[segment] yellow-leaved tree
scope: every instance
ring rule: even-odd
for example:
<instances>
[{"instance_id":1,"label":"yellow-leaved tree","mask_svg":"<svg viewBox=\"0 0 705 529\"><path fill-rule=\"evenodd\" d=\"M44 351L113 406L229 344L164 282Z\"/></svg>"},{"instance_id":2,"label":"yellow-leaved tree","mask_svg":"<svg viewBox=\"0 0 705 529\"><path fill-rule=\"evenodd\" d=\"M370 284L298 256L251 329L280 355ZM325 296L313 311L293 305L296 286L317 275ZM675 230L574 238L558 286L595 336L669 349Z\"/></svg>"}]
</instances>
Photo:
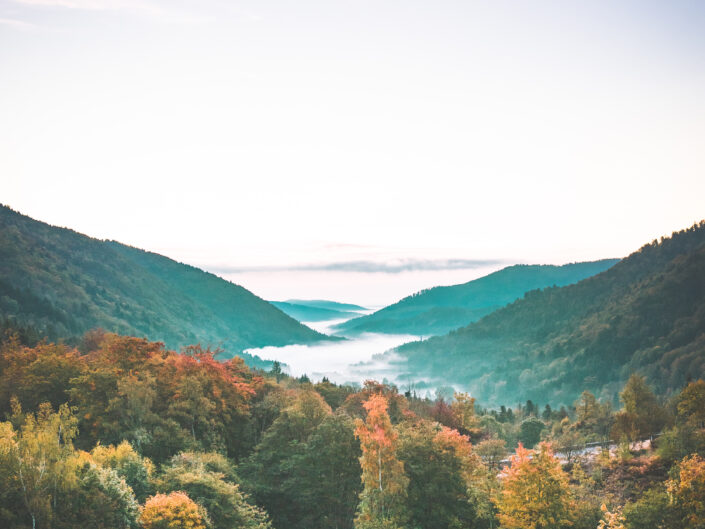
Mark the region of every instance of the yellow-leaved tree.
<instances>
[{"instance_id":1,"label":"yellow-leaved tree","mask_svg":"<svg viewBox=\"0 0 705 529\"><path fill-rule=\"evenodd\" d=\"M618 508L611 512L607 509L606 505L602 504L601 508L603 519L599 523L597 529L626 529L625 525L625 521L620 508Z\"/></svg>"},{"instance_id":2,"label":"yellow-leaved tree","mask_svg":"<svg viewBox=\"0 0 705 529\"><path fill-rule=\"evenodd\" d=\"M571 493L567 476L553 453L549 443L540 443L534 451L525 449L520 442L515 454L511 459L510 467L506 468L500 492L496 498L499 519L503 529L561 529L571 525Z\"/></svg>"},{"instance_id":3,"label":"yellow-leaved tree","mask_svg":"<svg viewBox=\"0 0 705 529\"><path fill-rule=\"evenodd\" d=\"M149 498L142 509L140 520L141 525L146 529L206 529L206 515L198 505L183 492L173 492L167 495L163 494L157 494Z\"/></svg>"},{"instance_id":4,"label":"yellow-leaved tree","mask_svg":"<svg viewBox=\"0 0 705 529\"><path fill-rule=\"evenodd\" d=\"M76 421L67 405L63 405L54 413L49 403L42 404L36 414L24 414L18 402L13 400L13 420L20 425L19 431L15 431L11 422L0 423L0 478L3 488L8 491L18 491L22 503L17 505L17 511L31 520L31 528L50 526L60 492L70 487L75 479L72 457L74 453L72 442L76 434Z\"/></svg>"},{"instance_id":5,"label":"yellow-leaved tree","mask_svg":"<svg viewBox=\"0 0 705 529\"><path fill-rule=\"evenodd\" d=\"M672 506L676 509L683 521L685 527L700 528L705 527L705 460L696 454L693 454L684 458L678 465L678 477L671 479L666 483Z\"/></svg>"}]
</instances>

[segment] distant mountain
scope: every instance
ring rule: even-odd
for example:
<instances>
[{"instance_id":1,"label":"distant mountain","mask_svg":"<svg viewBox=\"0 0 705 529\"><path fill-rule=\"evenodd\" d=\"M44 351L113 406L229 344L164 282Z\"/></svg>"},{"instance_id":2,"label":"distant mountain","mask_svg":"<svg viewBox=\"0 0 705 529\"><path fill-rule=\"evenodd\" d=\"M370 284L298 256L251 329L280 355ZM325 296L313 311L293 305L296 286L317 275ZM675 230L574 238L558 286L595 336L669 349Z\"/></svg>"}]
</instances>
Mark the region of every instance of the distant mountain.
<instances>
[{"instance_id":1,"label":"distant mountain","mask_svg":"<svg viewBox=\"0 0 705 529\"><path fill-rule=\"evenodd\" d=\"M337 334L352 335L364 332L374 332L392 334L410 334L419 336L440 335L473 322L523 296L526 292L539 288L568 285L601 272L616 264L619 259L605 259L600 261L569 264L561 266L543 265L517 265L508 267L478 279L462 284L450 286L441 286L421 291L369 315L347 321L334 327Z\"/></svg>"},{"instance_id":2,"label":"distant mountain","mask_svg":"<svg viewBox=\"0 0 705 529\"><path fill-rule=\"evenodd\" d=\"M704 221L669 237L648 244L604 272L569 286L530 291L520 300L487 316L481 320L446 335L403 345L390 354L390 359L397 358L396 367L419 378L432 378L460 386L487 404L514 404L529 398L553 404L570 404L584 388L613 400L631 372L643 373L664 394L678 390L689 380L705 377L705 225Z\"/></svg>"},{"instance_id":3,"label":"distant mountain","mask_svg":"<svg viewBox=\"0 0 705 529\"><path fill-rule=\"evenodd\" d=\"M316 308L343 311L349 311L356 312L369 310L366 308L358 305L325 300L308 300L290 299L285 301L292 304L301 305Z\"/></svg>"},{"instance_id":4,"label":"distant mountain","mask_svg":"<svg viewBox=\"0 0 705 529\"><path fill-rule=\"evenodd\" d=\"M356 305L345 304L330 301L318 300L289 300L284 302L278 301L269 302L296 320L303 322L310 322L327 321L357 317L362 313L343 309L353 308L357 310L367 310Z\"/></svg>"},{"instance_id":5,"label":"distant mountain","mask_svg":"<svg viewBox=\"0 0 705 529\"><path fill-rule=\"evenodd\" d=\"M179 263L163 256L110 241L97 240L67 229L55 227L32 219L0 205L0 319L18 326L30 326L52 339L75 337L95 327L122 334L142 336L161 341L174 348L199 342L223 347L231 354L252 347L316 342L327 337L308 328L242 287L191 266Z\"/></svg>"}]
</instances>

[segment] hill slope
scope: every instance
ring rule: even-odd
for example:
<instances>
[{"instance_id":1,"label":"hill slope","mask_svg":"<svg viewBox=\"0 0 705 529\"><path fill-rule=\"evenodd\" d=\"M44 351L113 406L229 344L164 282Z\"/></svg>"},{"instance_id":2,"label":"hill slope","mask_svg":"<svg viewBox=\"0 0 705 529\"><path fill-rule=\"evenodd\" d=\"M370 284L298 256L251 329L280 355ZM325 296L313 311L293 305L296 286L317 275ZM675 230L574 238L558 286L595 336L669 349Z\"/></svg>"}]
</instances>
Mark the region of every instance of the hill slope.
<instances>
[{"instance_id":1,"label":"hill slope","mask_svg":"<svg viewBox=\"0 0 705 529\"><path fill-rule=\"evenodd\" d=\"M529 292L520 300L489 315L477 322L443 336L401 346L393 352L402 358L396 365L419 376L427 376L462 385L484 402L512 404L527 398L569 404L586 388L612 400L630 372L642 372L661 391L668 393L681 387L687 379L705 376L705 221L659 242L654 241L602 273L570 286Z\"/></svg>"},{"instance_id":2,"label":"hill slope","mask_svg":"<svg viewBox=\"0 0 705 529\"><path fill-rule=\"evenodd\" d=\"M232 353L251 347L313 342L326 337L302 325L265 301L243 288L197 268L179 263L163 256L109 241L100 241L67 229L54 227L22 215L4 206L0 206L0 318L36 328L51 339L72 337L96 327L123 334L132 334L166 342L169 347L178 347L199 342L220 345Z\"/></svg>"},{"instance_id":3,"label":"hill slope","mask_svg":"<svg viewBox=\"0 0 705 529\"><path fill-rule=\"evenodd\" d=\"M517 265L508 267L478 279L459 285L434 287L407 297L372 314L345 322L335 327L336 332L346 335L368 332L376 332L392 334L410 334L423 336L443 334L473 322L521 297L525 292L539 288L568 285L601 272L614 265L619 259L606 259L599 261L569 264L561 266L541 265Z\"/></svg>"}]
</instances>

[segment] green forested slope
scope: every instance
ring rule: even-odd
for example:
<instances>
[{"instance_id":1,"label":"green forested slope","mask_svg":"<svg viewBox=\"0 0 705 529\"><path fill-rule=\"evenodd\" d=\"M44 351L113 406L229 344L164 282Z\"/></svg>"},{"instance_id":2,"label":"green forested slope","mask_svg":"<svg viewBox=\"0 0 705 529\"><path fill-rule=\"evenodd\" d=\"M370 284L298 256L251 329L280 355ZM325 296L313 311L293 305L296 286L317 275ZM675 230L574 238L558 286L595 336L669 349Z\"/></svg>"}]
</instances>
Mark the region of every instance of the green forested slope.
<instances>
[{"instance_id":1,"label":"green forested slope","mask_svg":"<svg viewBox=\"0 0 705 529\"><path fill-rule=\"evenodd\" d=\"M459 285L433 287L405 298L372 314L342 323L335 328L340 334L354 334L364 332L377 332L393 334L412 334L423 336L443 334L473 322L521 297L525 292L539 288L568 285L601 272L614 265L619 259L606 259L598 261L568 264L563 266L541 265L517 265L508 267L478 279Z\"/></svg>"},{"instance_id":2,"label":"green forested slope","mask_svg":"<svg viewBox=\"0 0 705 529\"><path fill-rule=\"evenodd\" d=\"M67 229L54 227L22 215L4 206L0 206L0 319L33 327L51 339L73 337L97 326L118 333L138 335L166 342L171 348L199 342L220 345L232 353L251 347L313 342L325 337L299 323L249 291L214 275L156 254L129 247L116 242L96 240Z\"/></svg>"},{"instance_id":3,"label":"green forested slope","mask_svg":"<svg viewBox=\"0 0 705 529\"><path fill-rule=\"evenodd\" d=\"M641 372L664 393L675 391L689 379L705 376L705 221L665 239L646 245L608 270L573 285L528 292L522 299L472 324L443 336L404 345L394 351L405 359L401 363L418 376L443 377L446 381L461 384L479 398L491 403L514 402L518 399L535 398L570 404L585 387L611 400L631 372Z\"/></svg>"}]
</instances>

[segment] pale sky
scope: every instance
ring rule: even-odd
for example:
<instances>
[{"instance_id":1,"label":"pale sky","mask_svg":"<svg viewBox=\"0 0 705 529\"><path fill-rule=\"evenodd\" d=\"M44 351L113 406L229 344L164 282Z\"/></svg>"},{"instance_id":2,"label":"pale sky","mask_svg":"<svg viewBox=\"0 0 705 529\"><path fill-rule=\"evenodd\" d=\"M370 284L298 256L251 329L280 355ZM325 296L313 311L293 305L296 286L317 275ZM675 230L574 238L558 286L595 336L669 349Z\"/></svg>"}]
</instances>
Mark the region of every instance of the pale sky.
<instances>
[{"instance_id":1,"label":"pale sky","mask_svg":"<svg viewBox=\"0 0 705 529\"><path fill-rule=\"evenodd\" d=\"M647 241L705 218L705 1L596 1L321 1L0 0L0 201L32 217L98 237L118 240L214 271L269 299L324 297L367 304L384 304L426 286L462 282L510 263L560 263L626 255Z\"/></svg>"}]
</instances>

